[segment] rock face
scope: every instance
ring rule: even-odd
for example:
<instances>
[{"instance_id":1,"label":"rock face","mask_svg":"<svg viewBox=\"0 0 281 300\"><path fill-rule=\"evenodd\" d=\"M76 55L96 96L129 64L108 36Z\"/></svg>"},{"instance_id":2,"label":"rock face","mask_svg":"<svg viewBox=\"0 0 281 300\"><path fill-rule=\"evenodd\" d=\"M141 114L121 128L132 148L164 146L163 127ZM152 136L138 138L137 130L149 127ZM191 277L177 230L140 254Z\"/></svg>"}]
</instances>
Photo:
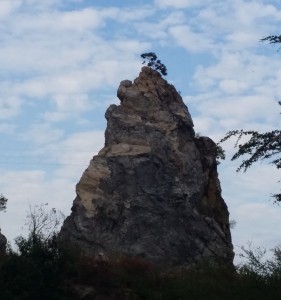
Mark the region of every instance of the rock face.
<instances>
[{"instance_id":1,"label":"rock face","mask_svg":"<svg viewBox=\"0 0 281 300\"><path fill-rule=\"evenodd\" d=\"M205 258L209 258L214 261L232 264L233 255L227 207L221 195L221 190L216 167L216 144L208 137L195 138L192 119L181 97L174 87L166 82L158 72L144 66L139 77L132 82L127 80L121 82L117 93L122 105L112 105L106 110L107 127L105 134L105 146L91 161L77 186L77 196L74 201L71 214L65 221L60 234L60 240L76 244L89 255L120 255L139 256L160 263L169 264L173 266L186 266L196 263Z\"/></svg>"},{"instance_id":2,"label":"rock face","mask_svg":"<svg viewBox=\"0 0 281 300\"><path fill-rule=\"evenodd\" d=\"M7 240L5 236L1 233L1 228L0 230L0 255L4 255L6 252Z\"/></svg>"}]
</instances>

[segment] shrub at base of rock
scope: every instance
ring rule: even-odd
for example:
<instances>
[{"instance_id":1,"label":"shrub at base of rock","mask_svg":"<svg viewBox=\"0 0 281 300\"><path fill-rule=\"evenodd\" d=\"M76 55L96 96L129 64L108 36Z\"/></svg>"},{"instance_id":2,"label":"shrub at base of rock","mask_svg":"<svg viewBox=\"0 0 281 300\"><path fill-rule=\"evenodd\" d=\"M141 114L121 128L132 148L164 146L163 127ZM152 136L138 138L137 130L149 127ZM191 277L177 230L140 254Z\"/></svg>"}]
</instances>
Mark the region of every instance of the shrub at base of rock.
<instances>
[{"instance_id":1,"label":"shrub at base of rock","mask_svg":"<svg viewBox=\"0 0 281 300\"><path fill-rule=\"evenodd\" d=\"M6 251L7 244L7 240L5 236L1 233L1 228L0 231L0 255L5 255Z\"/></svg>"}]
</instances>

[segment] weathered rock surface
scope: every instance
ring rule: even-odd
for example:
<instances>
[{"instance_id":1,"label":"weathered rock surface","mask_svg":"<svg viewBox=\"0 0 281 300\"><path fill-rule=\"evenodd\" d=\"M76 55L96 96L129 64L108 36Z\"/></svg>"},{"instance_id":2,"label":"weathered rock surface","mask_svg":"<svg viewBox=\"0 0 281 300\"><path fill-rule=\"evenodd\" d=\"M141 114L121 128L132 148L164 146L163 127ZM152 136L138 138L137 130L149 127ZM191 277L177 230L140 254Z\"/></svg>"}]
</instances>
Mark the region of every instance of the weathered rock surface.
<instances>
[{"instance_id":1,"label":"weathered rock surface","mask_svg":"<svg viewBox=\"0 0 281 300\"><path fill-rule=\"evenodd\" d=\"M105 133L105 146L91 161L77 186L77 196L74 201L71 214L65 221L60 234L60 240L77 244L89 255L121 255L140 256L157 262L178 266L187 266L206 258L232 264L233 255L227 207L221 195L221 190L216 167L216 144L208 137L195 138L192 120L187 108L175 88L164 80L159 73L145 66L139 76L133 83L128 80L122 81L117 93L122 105L110 105L105 115L108 123Z\"/></svg>"},{"instance_id":2,"label":"weathered rock surface","mask_svg":"<svg viewBox=\"0 0 281 300\"><path fill-rule=\"evenodd\" d=\"M1 228L0 230L0 255L4 255L6 252L7 240L5 236L1 233Z\"/></svg>"}]
</instances>

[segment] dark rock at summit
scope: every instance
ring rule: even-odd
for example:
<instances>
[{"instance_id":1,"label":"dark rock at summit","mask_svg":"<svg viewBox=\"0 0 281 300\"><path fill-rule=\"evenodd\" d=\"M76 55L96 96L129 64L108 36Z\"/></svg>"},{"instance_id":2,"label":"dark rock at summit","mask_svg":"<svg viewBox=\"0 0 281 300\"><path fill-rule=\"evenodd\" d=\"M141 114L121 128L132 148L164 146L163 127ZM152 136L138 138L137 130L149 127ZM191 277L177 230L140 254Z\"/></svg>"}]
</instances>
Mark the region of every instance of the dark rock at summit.
<instances>
[{"instance_id":1,"label":"dark rock at summit","mask_svg":"<svg viewBox=\"0 0 281 300\"><path fill-rule=\"evenodd\" d=\"M121 101L121 105L112 105L106 110L107 127L105 133L105 146L91 161L77 185L77 196L73 204L71 215L65 220L59 237L61 241L78 245L86 254L96 256L103 255L113 257L120 255L137 256L159 263L163 263L173 266L187 266L207 259L232 265L233 253L227 207L221 195L221 188L217 173L216 152L216 144L208 137L195 138L193 122L187 108L178 92L157 72L148 67L143 67L139 77L132 82L127 80L121 82L117 92L118 97Z\"/></svg>"}]
</instances>

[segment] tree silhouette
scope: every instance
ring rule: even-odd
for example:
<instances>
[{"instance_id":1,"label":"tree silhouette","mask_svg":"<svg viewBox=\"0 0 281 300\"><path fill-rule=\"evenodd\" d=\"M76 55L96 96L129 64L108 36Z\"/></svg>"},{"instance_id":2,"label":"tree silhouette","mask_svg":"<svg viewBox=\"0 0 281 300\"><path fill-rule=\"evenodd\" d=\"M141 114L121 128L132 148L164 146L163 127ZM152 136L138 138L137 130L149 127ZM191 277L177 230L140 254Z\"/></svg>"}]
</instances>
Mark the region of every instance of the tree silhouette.
<instances>
[{"instance_id":1,"label":"tree silhouette","mask_svg":"<svg viewBox=\"0 0 281 300\"><path fill-rule=\"evenodd\" d=\"M237 171L246 171L255 163L259 161L269 160L269 163L273 164L277 169L281 169L281 130L279 129L274 130L267 132L261 133L255 130L251 130L245 131L242 129L238 130L233 130L228 132L223 139L221 139L220 143L224 142L232 137L236 137L236 142L234 147L238 149L234 155L232 156L231 160L235 160L239 158L244 158L237 169ZM261 39L260 41L264 42L268 42L271 44L281 43L281 36L272 35ZM281 193L271 195L277 203L281 203ZM241 141L242 137L246 137L249 139L245 142ZM278 101L279 105L281 105L281 101Z\"/></svg>"},{"instance_id":2,"label":"tree silhouette","mask_svg":"<svg viewBox=\"0 0 281 300\"><path fill-rule=\"evenodd\" d=\"M165 76L169 73L167 73L167 69L165 65L158 59L156 54L152 52L148 52L150 53L145 53L141 54L141 58L143 58L144 59L143 64L147 64L148 67L150 67L155 70L159 72L164 76Z\"/></svg>"},{"instance_id":3,"label":"tree silhouette","mask_svg":"<svg viewBox=\"0 0 281 300\"><path fill-rule=\"evenodd\" d=\"M278 35L272 35L261 39L260 41L264 42L267 41L271 44L281 43L281 35L277 36Z\"/></svg>"},{"instance_id":4,"label":"tree silhouette","mask_svg":"<svg viewBox=\"0 0 281 300\"><path fill-rule=\"evenodd\" d=\"M0 197L0 211L2 211L6 209L6 207L8 199L6 198L1 194Z\"/></svg>"}]
</instances>

